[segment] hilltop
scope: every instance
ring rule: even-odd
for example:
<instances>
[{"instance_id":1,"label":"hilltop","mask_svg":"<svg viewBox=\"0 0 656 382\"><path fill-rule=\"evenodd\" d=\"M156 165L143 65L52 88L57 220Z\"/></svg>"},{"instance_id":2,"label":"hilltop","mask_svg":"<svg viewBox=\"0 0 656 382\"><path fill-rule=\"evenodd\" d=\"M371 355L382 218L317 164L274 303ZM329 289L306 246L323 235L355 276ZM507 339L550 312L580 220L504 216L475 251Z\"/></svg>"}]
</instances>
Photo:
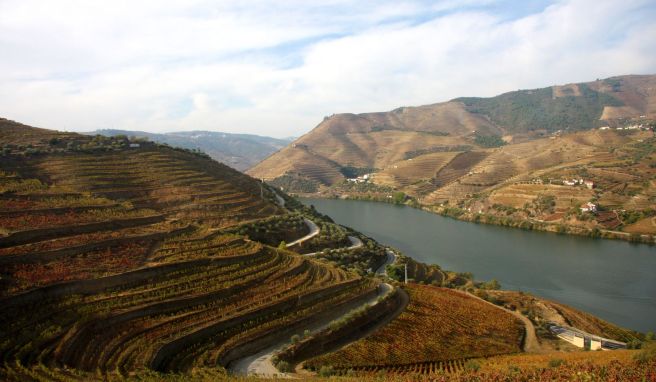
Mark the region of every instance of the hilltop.
<instances>
[{"instance_id":1,"label":"hilltop","mask_svg":"<svg viewBox=\"0 0 656 382\"><path fill-rule=\"evenodd\" d=\"M304 178L318 185L331 185L354 173L385 169L398 162L429 153L449 153L500 146L504 143L518 143L548 136L556 132L575 132L606 126L616 127L632 118L656 119L656 75L616 77L584 83L556 86L540 89L520 90L489 98L458 98L447 102L417 107L403 107L387 112L356 114L338 114L325 118L319 125L284 149L263 161L248 172L256 177L273 180L286 174Z\"/></svg>"},{"instance_id":2,"label":"hilltop","mask_svg":"<svg viewBox=\"0 0 656 382\"><path fill-rule=\"evenodd\" d=\"M653 133L656 122L656 75L643 76L623 76L590 82L511 92L490 98L459 98L445 103L416 107L402 107L386 113L339 114L327 118L313 130L251 169L250 173L290 192L328 197L345 197L404 202L463 219L535 229L613 237L651 242L656 229L653 217L656 208L656 185L653 179L656 162ZM593 211L584 211L588 202L594 204Z\"/></svg>"},{"instance_id":3,"label":"hilltop","mask_svg":"<svg viewBox=\"0 0 656 382\"><path fill-rule=\"evenodd\" d=\"M241 171L245 171L290 143L290 140L274 138L249 134L235 134L212 131L189 131L165 133L161 134L138 131L108 129L98 130L91 133L109 136L123 135L130 137L144 138L151 141L188 149L198 149L206 153L215 160Z\"/></svg>"}]
</instances>

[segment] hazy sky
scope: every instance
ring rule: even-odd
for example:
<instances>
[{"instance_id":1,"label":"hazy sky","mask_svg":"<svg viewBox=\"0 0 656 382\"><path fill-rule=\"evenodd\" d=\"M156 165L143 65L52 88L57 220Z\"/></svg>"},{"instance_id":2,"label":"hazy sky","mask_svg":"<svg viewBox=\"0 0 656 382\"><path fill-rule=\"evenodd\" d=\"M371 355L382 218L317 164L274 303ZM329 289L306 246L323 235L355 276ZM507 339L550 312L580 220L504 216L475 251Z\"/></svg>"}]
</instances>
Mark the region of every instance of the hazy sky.
<instances>
[{"instance_id":1,"label":"hazy sky","mask_svg":"<svg viewBox=\"0 0 656 382\"><path fill-rule=\"evenodd\" d=\"M318 124L325 115L343 112L385 111L400 106L434 103L461 96L489 96L512 90L591 80L615 75L656 73L656 2L652 0L579 0L545 1L532 0L358 1L325 0L273 1L63 0L0 0L0 116L29 124L63 130L85 131L108 128L166 131L201 129L252 133L279 137L303 134Z\"/></svg>"}]
</instances>

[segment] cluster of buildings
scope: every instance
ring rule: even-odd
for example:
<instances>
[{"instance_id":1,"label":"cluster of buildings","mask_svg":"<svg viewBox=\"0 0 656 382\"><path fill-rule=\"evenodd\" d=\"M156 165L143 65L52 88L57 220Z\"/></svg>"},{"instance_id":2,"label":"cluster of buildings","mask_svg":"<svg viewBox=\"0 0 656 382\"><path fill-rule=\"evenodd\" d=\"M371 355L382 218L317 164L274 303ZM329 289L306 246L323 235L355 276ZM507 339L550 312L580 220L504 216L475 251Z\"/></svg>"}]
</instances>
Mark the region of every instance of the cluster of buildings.
<instances>
[{"instance_id":1,"label":"cluster of buildings","mask_svg":"<svg viewBox=\"0 0 656 382\"><path fill-rule=\"evenodd\" d=\"M347 181L353 183L365 183L369 182L370 178L370 174L365 174L361 176L359 176L356 178L347 178Z\"/></svg>"},{"instance_id":2,"label":"cluster of buildings","mask_svg":"<svg viewBox=\"0 0 656 382\"><path fill-rule=\"evenodd\" d=\"M616 130L650 130L651 127L647 124L633 124L635 125L630 125L622 127L618 127L614 129ZM599 130L609 130L612 128L608 126L604 126L599 128Z\"/></svg>"},{"instance_id":3,"label":"cluster of buildings","mask_svg":"<svg viewBox=\"0 0 656 382\"><path fill-rule=\"evenodd\" d=\"M574 179L568 180L567 179L562 181L563 185L572 186L580 185L584 185L588 188L590 189L594 188L594 182L590 180L576 179Z\"/></svg>"}]
</instances>

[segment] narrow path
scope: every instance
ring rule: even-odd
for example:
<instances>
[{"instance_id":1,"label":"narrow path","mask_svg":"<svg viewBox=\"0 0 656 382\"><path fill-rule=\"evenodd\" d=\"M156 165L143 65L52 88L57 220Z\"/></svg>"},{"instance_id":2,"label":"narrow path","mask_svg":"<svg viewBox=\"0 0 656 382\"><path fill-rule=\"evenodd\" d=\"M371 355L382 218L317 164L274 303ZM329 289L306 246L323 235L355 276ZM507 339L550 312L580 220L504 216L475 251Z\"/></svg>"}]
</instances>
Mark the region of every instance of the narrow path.
<instances>
[{"instance_id":1,"label":"narrow path","mask_svg":"<svg viewBox=\"0 0 656 382\"><path fill-rule=\"evenodd\" d=\"M228 369L231 373L239 375L255 375L265 377L292 378L289 374L279 372L272 362L272 358L275 353L290 344L290 339L285 339L253 355L238 360L230 364ZM376 305L378 299L392 292L394 288L391 284L383 283L379 285L377 294L368 298L363 302L356 301L351 303L346 304L330 311L329 313L322 315L319 319L302 330L300 330L295 334L302 335L305 330L309 330L312 335L328 327L331 322L345 315L354 310L369 305ZM380 325L376 325L376 328Z\"/></svg>"},{"instance_id":2,"label":"narrow path","mask_svg":"<svg viewBox=\"0 0 656 382\"><path fill-rule=\"evenodd\" d=\"M524 323L526 335L524 341L523 351L529 353L537 353L542 351L542 348L539 342L535 333L535 328L532 322L526 317L519 312L510 310L500 307L499 307L509 312L519 319ZM497 307L497 305L491 304Z\"/></svg>"},{"instance_id":3,"label":"narrow path","mask_svg":"<svg viewBox=\"0 0 656 382\"><path fill-rule=\"evenodd\" d=\"M504 308L504 307L494 304L475 295L465 292L460 292L470 296L478 299L498 309L500 309L509 313L521 320L524 325L525 329L525 335L523 347L522 351L529 353L537 353L542 352L542 348L538 340L535 332L535 328L532 322L526 317L520 313L520 312Z\"/></svg>"},{"instance_id":4,"label":"narrow path","mask_svg":"<svg viewBox=\"0 0 656 382\"><path fill-rule=\"evenodd\" d=\"M287 243L287 247L291 247L302 243L312 238L320 233L320 230L318 226L312 221L306 218L303 219L303 220L310 230L310 233L309 233L303 237L288 244Z\"/></svg>"}]
</instances>

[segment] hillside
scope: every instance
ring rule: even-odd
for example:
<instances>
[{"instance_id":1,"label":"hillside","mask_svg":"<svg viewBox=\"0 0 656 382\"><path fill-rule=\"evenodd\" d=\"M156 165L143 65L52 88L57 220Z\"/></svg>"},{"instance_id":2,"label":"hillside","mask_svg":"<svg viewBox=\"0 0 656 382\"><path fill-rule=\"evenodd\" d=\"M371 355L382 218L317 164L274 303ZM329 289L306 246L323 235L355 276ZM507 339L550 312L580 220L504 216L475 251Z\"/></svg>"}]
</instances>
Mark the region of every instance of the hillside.
<instances>
[{"instance_id":1,"label":"hillside","mask_svg":"<svg viewBox=\"0 0 656 382\"><path fill-rule=\"evenodd\" d=\"M194 131L176 132L160 134L138 131L114 130L104 129L106 130L97 130L91 133L110 136L124 135L130 137L137 137L160 143L164 143L174 147L179 147L189 149L198 149L206 153L215 160L241 171L245 171L290 143L288 140L248 134L235 134L211 131Z\"/></svg>"},{"instance_id":2,"label":"hillside","mask_svg":"<svg viewBox=\"0 0 656 382\"><path fill-rule=\"evenodd\" d=\"M339 344L354 342L349 348L320 358L330 368L354 367L368 375L367 363L392 373L418 363L436 365L432 370L464 371L466 359L520 352L525 329L513 315L465 293L444 287L465 289L503 304L517 304L534 313L540 300L488 290L487 284L395 254L370 238L333 222L330 218L201 153L123 137L88 136L34 128L3 119L0 123L2 154L0 165L0 344L0 380L21 381L104 380L222 380L240 369L234 365L266 359L273 367L273 350L328 338L337 329ZM629 332L563 305L551 303L567 323L613 337L643 340L644 336ZM401 285L395 281L403 264L408 264L409 275L417 281L439 286ZM360 359L372 343L384 343L397 350L382 353L382 347ZM321 356L332 349L323 345L311 353ZM413 345L398 339L413 337Z\"/></svg>"},{"instance_id":3,"label":"hillside","mask_svg":"<svg viewBox=\"0 0 656 382\"><path fill-rule=\"evenodd\" d=\"M438 364L472 358L520 352L523 330L521 322L508 313L477 299L452 290L430 286L412 285L407 288L411 302L400 316L374 336L363 339L340 350L311 360L305 363L306 367L318 370L326 364L342 370L376 367L380 369L402 365L434 363ZM477 319L483 315L485 320Z\"/></svg>"},{"instance_id":4,"label":"hillside","mask_svg":"<svg viewBox=\"0 0 656 382\"><path fill-rule=\"evenodd\" d=\"M295 240L309 233L303 218L310 217L324 228L312 245L319 249L337 247L342 236L330 234L341 230L330 221L289 199L285 205L271 190L255 180L198 153L120 137L85 136L32 128L7 120L0 120L0 137L3 148L0 170L0 311L0 380L50 380L48 368L69 368L71 376L87 372L124 378L140 369L186 373L198 367L226 366L231 362L302 330L327 312L374 294L377 282L358 273L365 273L352 262L338 266L293 252L306 248L302 243L287 251L279 242ZM371 267L382 261L381 246L363 237L367 245L353 250L361 264ZM343 229L341 235L356 235Z\"/></svg>"},{"instance_id":5,"label":"hillside","mask_svg":"<svg viewBox=\"0 0 656 382\"><path fill-rule=\"evenodd\" d=\"M250 175L272 181L286 174L313 182L317 185L330 186L345 179L344 168L351 167L365 171L383 170L423 154L459 152L473 150L482 150L503 144L499 137L510 143L519 143L547 136L559 131L565 133L592 129L607 125L619 126L634 118L656 119L656 75L615 77L591 82L512 92L489 98L458 98L448 102L416 107L402 107L388 112L356 114L338 114L325 118L317 127L288 146L249 170Z\"/></svg>"},{"instance_id":6,"label":"hillside","mask_svg":"<svg viewBox=\"0 0 656 382\"><path fill-rule=\"evenodd\" d=\"M442 214L473 221L542 230L652 242L656 231L656 185L654 179L656 164L656 141L653 130L656 126L656 76L624 76L594 82L507 93L493 98L461 98L447 103L413 108L402 108L391 112L356 115L337 115L327 119L311 132L250 170L251 174L268 179L271 184L291 192L313 194L322 196L391 201L394 193L402 192L410 203ZM369 173L369 178L356 183L345 180ZM580 210L587 203L594 203L595 212Z\"/></svg>"}]
</instances>

